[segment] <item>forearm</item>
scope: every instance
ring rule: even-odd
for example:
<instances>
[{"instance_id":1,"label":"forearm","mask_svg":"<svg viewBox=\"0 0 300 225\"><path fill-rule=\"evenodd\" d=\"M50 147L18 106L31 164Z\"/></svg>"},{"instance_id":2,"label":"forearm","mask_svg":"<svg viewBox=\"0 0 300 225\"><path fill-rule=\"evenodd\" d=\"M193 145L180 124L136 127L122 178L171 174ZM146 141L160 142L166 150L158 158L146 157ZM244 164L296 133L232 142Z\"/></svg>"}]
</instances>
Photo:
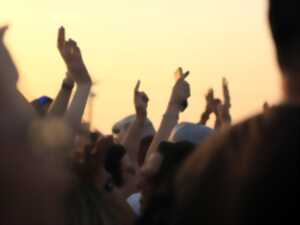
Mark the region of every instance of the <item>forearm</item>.
<instances>
[{"instance_id":1,"label":"forearm","mask_svg":"<svg viewBox=\"0 0 300 225\"><path fill-rule=\"evenodd\" d=\"M232 121L232 118L231 117L229 108L225 111L224 116L224 122L225 124L229 124L230 125Z\"/></svg>"},{"instance_id":2,"label":"forearm","mask_svg":"<svg viewBox=\"0 0 300 225\"><path fill-rule=\"evenodd\" d=\"M215 130L219 130L221 128L222 124L221 120L217 115L216 118L214 126Z\"/></svg>"},{"instance_id":3,"label":"forearm","mask_svg":"<svg viewBox=\"0 0 300 225\"><path fill-rule=\"evenodd\" d=\"M156 152L157 152L159 144L163 141L167 141L174 127L177 125L179 117L179 110L175 107L171 105L170 107L169 105L163 117L159 127L158 131L155 135L153 140L150 146L146 156L146 160L149 159L150 155Z\"/></svg>"},{"instance_id":4,"label":"forearm","mask_svg":"<svg viewBox=\"0 0 300 225\"><path fill-rule=\"evenodd\" d=\"M138 151L143 131L146 118L139 118L137 117L133 124L130 127L127 133L127 134L121 142L122 145L124 146L128 153L130 158L134 164L137 164L138 162L137 155L138 157Z\"/></svg>"},{"instance_id":5,"label":"forearm","mask_svg":"<svg viewBox=\"0 0 300 225\"><path fill-rule=\"evenodd\" d=\"M68 111L66 117L69 122L74 129L77 130L80 128L82 117L84 113L85 108L87 103L91 88L91 84L89 83L85 83L87 84L79 84L76 89L76 91L71 103Z\"/></svg>"},{"instance_id":6,"label":"forearm","mask_svg":"<svg viewBox=\"0 0 300 225\"><path fill-rule=\"evenodd\" d=\"M53 116L63 116L65 113L68 107L69 101L71 96L74 83L69 81L68 84L65 79L60 90L58 94L53 103L52 103L48 112L48 115Z\"/></svg>"},{"instance_id":7,"label":"forearm","mask_svg":"<svg viewBox=\"0 0 300 225\"><path fill-rule=\"evenodd\" d=\"M200 118L199 124L206 125L207 121L208 121L210 116L210 112L206 110L207 111L203 112L202 116L201 114L201 120Z\"/></svg>"},{"instance_id":8,"label":"forearm","mask_svg":"<svg viewBox=\"0 0 300 225\"><path fill-rule=\"evenodd\" d=\"M231 124L231 117L229 111L230 110L226 110L225 112L220 113L216 115L215 128L216 130L220 129L225 126Z\"/></svg>"}]
</instances>

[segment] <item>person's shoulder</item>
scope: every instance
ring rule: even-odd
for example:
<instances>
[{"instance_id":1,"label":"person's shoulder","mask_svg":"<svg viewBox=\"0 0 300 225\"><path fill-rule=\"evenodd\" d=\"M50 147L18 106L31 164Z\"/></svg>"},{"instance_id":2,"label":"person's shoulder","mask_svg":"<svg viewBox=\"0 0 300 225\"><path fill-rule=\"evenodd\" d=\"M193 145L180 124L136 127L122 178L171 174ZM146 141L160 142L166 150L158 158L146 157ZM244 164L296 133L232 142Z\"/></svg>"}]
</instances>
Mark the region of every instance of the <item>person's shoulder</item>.
<instances>
[{"instance_id":1,"label":"person's shoulder","mask_svg":"<svg viewBox=\"0 0 300 225\"><path fill-rule=\"evenodd\" d=\"M190 176L191 181L204 171L211 170L216 167L219 169L223 167L226 168L231 164L244 159L248 159L251 157L256 157L263 154L259 150L266 149L271 149L276 148L273 146L286 146L286 144L295 143L300 137L300 131L296 132L300 129L300 107L288 105L281 105L270 108L268 112L260 113L232 126L219 131L205 142L197 147L197 150L185 161L184 165L181 169L178 177L185 177L185 183ZM276 149L277 152L281 149Z\"/></svg>"},{"instance_id":2,"label":"person's shoulder","mask_svg":"<svg viewBox=\"0 0 300 225\"><path fill-rule=\"evenodd\" d=\"M193 158L197 165L204 164L204 161L208 161L211 157L213 157L221 152L225 149L228 151L229 148L236 148L243 143L254 133L262 130L263 127L267 126L264 114L259 114L247 119L233 126L224 128L215 133L215 134L206 140L203 144L199 145L194 153L189 159Z\"/></svg>"},{"instance_id":3,"label":"person's shoulder","mask_svg":"<svg viewBox=\"0 0 300 225\"><path fill-rule=\"evenodd\" d=\"M241 156L244 147L246 146L250 147L249 143L254 142L255 138L261 134L266 127L268 127L268 123L265 114L261 113L249 118L235 125L221 129L208 139L202 144L197 147L196 151L193 152L184 163L179 172L177 179L179 186L185 186L184 183L188 183L199 182L195 178L203 175L200 175L209 168L209 171L212 171L214 167L217 171L227 167L229 161L232 161L232 159ZM186 191L183 187L182 191Z\"/></svg>"}]
</instances>

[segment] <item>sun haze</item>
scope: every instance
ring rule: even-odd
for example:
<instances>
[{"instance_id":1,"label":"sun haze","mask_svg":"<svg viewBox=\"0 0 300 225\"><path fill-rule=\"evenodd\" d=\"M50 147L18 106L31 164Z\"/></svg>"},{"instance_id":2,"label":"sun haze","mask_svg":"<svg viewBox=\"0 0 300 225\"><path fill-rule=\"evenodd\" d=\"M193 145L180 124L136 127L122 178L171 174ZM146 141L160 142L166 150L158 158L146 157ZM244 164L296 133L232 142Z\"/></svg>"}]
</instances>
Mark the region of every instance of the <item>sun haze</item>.
<instances>
[{"instance_id":1,"label":"sun haze","mask_svg":"<svg viewBox=\"0 0 300 225\"><path fill-rule=\"evenodd\" d=\"M96 84L93 89L96 94L93 108L94 115L93 126L105 132L109 132L113 123L134 111L133 104L133 90L137 79L142 80L141 87L150 97L149 116L157 126L165 109L174 79L173 73L179 65L192 72L188 79L191 85L192 91L188 109L182 116L182 120L197 121L205 108L204 96L208 88L213 87L218 95L221 95L221 80L224 75L229 81L232 98L232 116L236 122L261 110L264 100L275 104L281 97L279 73L275 59L266 16L267 1L259 0L229 0L225 1L215 0L150 0L132 0L128 1L116 0L105 1L99 0L72 1L68 0L25 0L9 0L1 3L0 24L11 24L6 40L18 65L21 75L19 86L21 90L29 100L42 95L56 96L66 71L65 66L56 48L56 37L59 26L64 25L67 34L77 41L82 51L85 61Z\"/></svg>"}]
</instances>

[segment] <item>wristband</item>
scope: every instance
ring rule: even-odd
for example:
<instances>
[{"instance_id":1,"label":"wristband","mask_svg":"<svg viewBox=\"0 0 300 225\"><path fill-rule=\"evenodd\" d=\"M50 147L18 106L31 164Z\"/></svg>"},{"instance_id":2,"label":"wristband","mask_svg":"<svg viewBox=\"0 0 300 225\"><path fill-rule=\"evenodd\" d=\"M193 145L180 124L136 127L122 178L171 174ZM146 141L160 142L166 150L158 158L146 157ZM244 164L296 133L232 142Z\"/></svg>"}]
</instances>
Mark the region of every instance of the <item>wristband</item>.
<instances>
[{"instance_id":1,"label":"wristband","mask_svg":"<svg viewBox=\"0 0 300 225\"><path fill-rule=\"evenodd\" d=\"M64 80L62 86L63 89L71 91L73 89L74 85L74 83L66 82L68 81Z\"/></svg>"}]
</instances>

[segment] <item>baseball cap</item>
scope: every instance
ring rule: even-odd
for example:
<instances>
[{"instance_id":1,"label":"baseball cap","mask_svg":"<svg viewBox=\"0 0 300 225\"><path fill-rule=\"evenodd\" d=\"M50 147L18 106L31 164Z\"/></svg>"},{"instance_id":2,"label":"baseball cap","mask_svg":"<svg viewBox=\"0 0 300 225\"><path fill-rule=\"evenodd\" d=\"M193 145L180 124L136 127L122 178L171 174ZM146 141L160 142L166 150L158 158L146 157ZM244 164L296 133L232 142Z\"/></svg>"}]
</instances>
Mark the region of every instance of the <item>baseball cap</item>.
<instances>
[{"instance_id":1,"label":"baseball cap","mask_svg":"<svg viewBox=\"0 0 300 225\"><path fill-rule=\"evenodd\" d=\"M136 115L130 115L115 123L115 124L112 128L112 132L118 139L118 137L122 137L128 130L131 125L135 120L136 119ZM148 136L154 136L155 132L155 129L152 123L149 119L147 119L143 130L142 138L144 138Z\"/></svg>"},{"instance_id":2,"label":"baseball cap","mask_svg":"<svg viewBox=\"0 0 300 225\"><path fill-rule=\"evenodd\" d=\"M171 142L177 143L178 142L187 141L196 144L202 143L205 139L214 133L214 130L210 128L200 124L196 124L187 122L183 122L177 125L176 125L171 134L169 140Z\"/></svg>"}]
</instances>

